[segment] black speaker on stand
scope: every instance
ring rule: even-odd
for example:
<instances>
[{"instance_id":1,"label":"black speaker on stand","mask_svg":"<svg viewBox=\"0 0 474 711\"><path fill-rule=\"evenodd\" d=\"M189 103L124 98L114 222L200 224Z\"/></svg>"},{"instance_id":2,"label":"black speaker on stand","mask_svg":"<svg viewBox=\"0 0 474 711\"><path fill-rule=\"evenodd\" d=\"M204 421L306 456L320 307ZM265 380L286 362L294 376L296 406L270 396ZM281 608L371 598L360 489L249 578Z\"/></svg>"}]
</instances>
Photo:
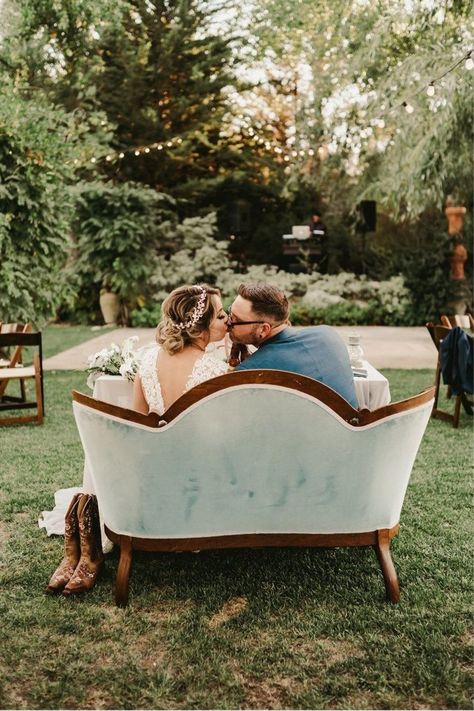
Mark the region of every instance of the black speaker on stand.
<instances>
[{"instance_id":1,"label":"black speaker on stand","mask_svg":"<svg viewBox=\"0 0 474 711\"><path fill-rule=\"evenodd\" d=\"M366 272L366 265L365 261L366 247L366 234L369 232L374 232L376 229L377 214L376 207L376 201L370 200L364 200L359 203L357 207L358 214L358 218L356 227L357 231L361 233L362 237L362 268L364 275Z\"/></svg>"}]
</instances>

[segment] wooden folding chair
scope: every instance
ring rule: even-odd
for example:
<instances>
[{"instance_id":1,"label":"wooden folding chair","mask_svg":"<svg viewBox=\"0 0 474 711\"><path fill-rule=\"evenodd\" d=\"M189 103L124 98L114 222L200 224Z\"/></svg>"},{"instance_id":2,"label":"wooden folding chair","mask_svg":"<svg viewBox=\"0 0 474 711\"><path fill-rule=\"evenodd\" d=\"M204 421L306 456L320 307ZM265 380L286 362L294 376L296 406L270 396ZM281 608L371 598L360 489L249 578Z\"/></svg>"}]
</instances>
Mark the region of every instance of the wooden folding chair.
<instances>
[{"instance_id":1,"label":"wooden folding chair","mask_svg":"<svg viewBox=\"0 0 474 711\"><path fill-rule=\"evenodd\" d=\"M435 346L438 352L435 381L435 395L432 413L432 417L444 420L453 423L453 428L458 428L459 424L461 404L464 404L467 412L471 405L467 401L465 393L458 394L455 399L454 412L452 413L439 409L438 406L439 393L441 384L441 366L440 343L446 336L451 329L451 325L436 325L430 322L425 325L428 330ZM451 386L448 386L447 397L451 398ZM446 320L448 317L444 317Z\"/></svg>"},{"instance_id":2,"label":"wooden folding chair","mask_svg":"<svg viewBox=\"0 0 474 711\"><path fill-rule=\"evenodd\" d=\"M13 351L4 353L0 348L0 368L13 368L22 365L22 350L23 346L19 345L14 348ZM0 334L15 333L26 333L31 332L32 328L31 323L22 324L18 323L0 323ZM20 389L22 401L26 401L26 393L24 379L19 379ZM0 384L0 399L4 394L8 383L7 381Z\"/></svg>"},{"instance_id":3,"label":"wooden folding chair","mask_svg":"<svg viewBox=\"0 0 474 711\"><path fill-rule=\"evenodd\" d=\"M441 315L441 321L442 325L451 328L457 326L474 331L474 320L471 314L456 314L451 316Z\"/></svg>"},{"instance_id":4,"label":"wooden folding chair","mask_svg":"<svg viewBox=\"0 0 474 711\"><path fill-rule=\"evenodd\" d=\"M37 348L33 356L33 362L32 366L18 365L11 367L0 368L0 413L4 410L36 408L36 414L4 418L0 418L0 425L16 424L28 422L35 422L42 423L44 415L44 394L42 360L42 342L41 333L30 333L14 333L0 334L0 348L21 347L28 346ZM15 397L4 394L8 383L13 380L25 381L29 379L34 379L36 397L35 401L28 401L26 397L26 387L21 397Z\"/></svg>"}]
</instances>

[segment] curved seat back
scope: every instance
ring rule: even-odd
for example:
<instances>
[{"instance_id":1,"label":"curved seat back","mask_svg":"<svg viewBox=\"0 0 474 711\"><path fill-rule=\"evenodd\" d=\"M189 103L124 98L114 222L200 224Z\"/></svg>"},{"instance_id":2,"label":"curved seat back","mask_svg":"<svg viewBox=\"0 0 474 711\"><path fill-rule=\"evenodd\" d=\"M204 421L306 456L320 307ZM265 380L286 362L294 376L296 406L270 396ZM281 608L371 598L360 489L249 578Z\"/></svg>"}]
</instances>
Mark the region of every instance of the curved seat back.
<instances>
[{"instance_id":1,"label":"curved seat back","mask_svg":"<svg viewBox=\"0 0 474 711\"><path fill-rule=\"evenodd\" d=\"M432 390L414 399L413 404L383 407L379 419L370 412L371 423L349 424L347 412L358 415L344 400L346 419L328 404L328 388L316 383L311 395L291 387L265 382L265 370L259 382L246 382L253 376L221 377L213 380L223 384L209 393L177 414L173 420L156 427L156 421L108 406L75 394L74 413L105 524L116 533L144 538L183 538L258 533L353 533L390 528L398 522L409 477L432 407ZM319 399L313 391L322 392Z\"/></svg>"}]
</instances>

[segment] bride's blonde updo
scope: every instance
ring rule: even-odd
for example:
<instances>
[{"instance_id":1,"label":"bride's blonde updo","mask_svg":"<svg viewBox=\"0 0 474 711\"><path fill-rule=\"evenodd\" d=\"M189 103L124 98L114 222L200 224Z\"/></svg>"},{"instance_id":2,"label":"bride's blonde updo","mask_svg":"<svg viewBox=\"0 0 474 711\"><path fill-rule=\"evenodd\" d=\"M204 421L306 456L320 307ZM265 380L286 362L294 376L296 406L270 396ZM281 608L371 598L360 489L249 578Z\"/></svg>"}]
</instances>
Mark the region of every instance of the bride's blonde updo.
<instances>
[{"instance_id":1,"label":"bride's blonde updo","mask_svg":"<svg viewBox=\"0 0 474 711\"><path fill-rule=\"evenodd\" d=\"M203 332L208 331L212 321L217 314L217 306L215 296L220 296L220 291L216 288L204 284L200 285L186 285L176 288L167 296L162 305L162 319L158 325L156 339L158 344L171 355L182 351L185 346L189 345L202 336Z\"/></svg>"}]
</instances>

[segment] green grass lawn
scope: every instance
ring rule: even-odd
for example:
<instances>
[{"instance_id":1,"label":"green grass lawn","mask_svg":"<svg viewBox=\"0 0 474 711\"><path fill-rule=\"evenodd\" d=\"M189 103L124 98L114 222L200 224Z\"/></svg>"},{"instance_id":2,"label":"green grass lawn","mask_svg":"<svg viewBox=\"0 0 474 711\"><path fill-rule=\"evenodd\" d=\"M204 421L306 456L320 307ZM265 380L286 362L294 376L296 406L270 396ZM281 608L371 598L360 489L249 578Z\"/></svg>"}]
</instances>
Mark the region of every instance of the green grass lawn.
<instances>
[{"instance_id":1,"label":"green grass lawn","mask_svg":"<svg viewBox=\"0 0 474 711\"><path fill-rule=\"evenodd\" d=\"M83 456L71 411L70 389L86 390L84 373L46 373L46 418L44 426L27 425L0 429L0 708L150 708L470 708L471 668L472 578L470 498L472 421L463 412L459 431L442 422L431 420L415 465L401 517L401 530L391 549L401 582L401 603L394 606L386 603L382 578L373 550L331 550L289 549L218 551L195 554L136 554L128 609L115 608L112 591L117 565L116 552L108 556L105 574L91 593L79 599L45 596L44 587L62 556L63 538L50 538L36 526L39 511L52 508L54 490L81 483ZM387 371L394 400L413 394L432 383L432 371Z\"/></svg>"},{"instance_id":2,"label":"green grass lawn","mask_svg":"<svg viewBox=\"0 0 474 711\"><path fill-rule=\"evenodd\" d=\"M81 325L69 326L62 324L50 324L43 329L42 334L43 358L48 358L61 352L97 337L105 333L113 331L115 327L104 327L92 330L92 326Z\"/></svg>"}]
</instances>

